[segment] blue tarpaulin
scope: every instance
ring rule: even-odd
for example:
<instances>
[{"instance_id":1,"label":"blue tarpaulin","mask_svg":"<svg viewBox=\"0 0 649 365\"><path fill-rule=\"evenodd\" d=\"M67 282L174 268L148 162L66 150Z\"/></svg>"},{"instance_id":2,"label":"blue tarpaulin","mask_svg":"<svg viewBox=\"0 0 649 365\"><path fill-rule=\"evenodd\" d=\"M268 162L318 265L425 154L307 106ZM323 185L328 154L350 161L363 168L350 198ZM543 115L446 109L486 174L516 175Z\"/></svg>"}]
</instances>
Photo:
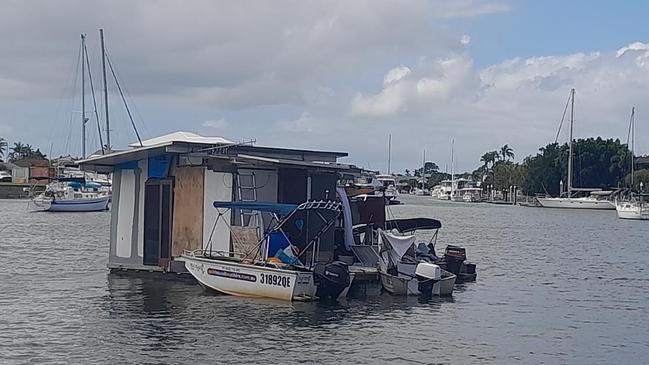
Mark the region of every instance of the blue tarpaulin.
<instances>
[{"instance_id":1,"label":"blue tarpaulin","mask_svg":"<svg viewBox=\"0 0 649 365\"><path fill-rule=\"evenodd\" d=\"M256 202L236 202L214 201L212 205L216 208L238 209L253 210L263 212L269 212L274 213L280 215L287 215L297 208L297 205L293 204L270 203Z\"/></svg>"}]
</instances>

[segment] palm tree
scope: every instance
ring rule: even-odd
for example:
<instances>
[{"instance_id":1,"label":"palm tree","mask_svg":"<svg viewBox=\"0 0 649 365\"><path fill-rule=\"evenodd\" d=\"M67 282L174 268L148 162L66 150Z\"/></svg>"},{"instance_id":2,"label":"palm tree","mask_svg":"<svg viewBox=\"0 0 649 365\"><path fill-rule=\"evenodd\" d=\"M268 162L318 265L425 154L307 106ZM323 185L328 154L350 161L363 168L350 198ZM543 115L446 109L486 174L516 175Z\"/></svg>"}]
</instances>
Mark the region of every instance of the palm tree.
<instances>
[{"instance_id":1,"label":"palm tree","mask_svg":"<svg viewBox=\"0 0 649 365\"><path fill-rule=\"evenodd\" d=\"M3 157L7 151L7 144L6 140L2 137L0 137L0 162L4 161L3 160Z\"/></svg>"},{"instance_id":2,"label":"palm tree","mask_svg":"<svg viewBox=\"0 0 649 365\"><path fill-rule=\"evenodd\" d=\"M513 149L506 144L502 147L501 148L499 154L503 160L509 160L509 158L515 159L514 158L514 156Z\"/></svg>"}]
</instances>

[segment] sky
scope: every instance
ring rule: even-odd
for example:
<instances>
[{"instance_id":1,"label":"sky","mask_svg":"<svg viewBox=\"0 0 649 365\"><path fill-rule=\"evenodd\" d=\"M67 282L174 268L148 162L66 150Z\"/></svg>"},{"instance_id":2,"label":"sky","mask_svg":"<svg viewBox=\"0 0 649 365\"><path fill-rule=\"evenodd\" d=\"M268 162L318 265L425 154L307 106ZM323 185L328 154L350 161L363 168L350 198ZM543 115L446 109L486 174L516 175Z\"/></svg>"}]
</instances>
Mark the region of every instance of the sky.
<instances>
[{"instance_id":1,"label":"sky","mask_svg":"<svg viewBox=\"0 0 649 365\"><path fill-rule=\"evenodd\" d=\"M455 171L471 171L480 165L480 155L508 143L519 161L554 140L570 89L575 87L575 138L599 136L626 139L631 106L636 106L636 153L649 153L649 70L649 28L643 25L649 2L480 0L380 1L182 1L146 0L136 1L85 1L6 1L0 14L0 136L10 142L29 143L49 155L81 155L81 116L78 61L80 34L85 32L98 109L103 109L98 28L105 29L107 49L139 131L144 139L179 130L243 141L255 140L257 145L342 151L351 155L343 161L382 171L387 169L389 134L392 138L392 173L420 167L424 156L450 172L452 144ZM136 138L113 80L108 79L112 147L124 148ZM88 125L88 152L100 148L90 91L86 94ZM563 131L560 142L569 139Z\"/></svg>"}]
</instances>

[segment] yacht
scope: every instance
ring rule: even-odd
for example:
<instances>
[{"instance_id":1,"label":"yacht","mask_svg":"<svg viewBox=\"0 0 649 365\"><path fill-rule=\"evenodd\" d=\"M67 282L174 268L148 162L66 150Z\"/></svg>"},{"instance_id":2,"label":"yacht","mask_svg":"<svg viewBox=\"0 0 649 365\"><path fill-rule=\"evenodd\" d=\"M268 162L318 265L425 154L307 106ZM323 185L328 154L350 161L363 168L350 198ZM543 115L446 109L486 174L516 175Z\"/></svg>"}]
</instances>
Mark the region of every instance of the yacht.
<instances>
[{"instance_id":1,"label":"yacht","mask_svg":"<svg viewBox=\"0 0 649 365\"><path fill-rule=\"evenodd\" d=\"M573 136L574 112L574 105L575 89L571 89L569 100L571 106L570 119L569 153L568 158L567 190L558 197L538 197L537 199L541 207L548 208L592 209L611 210L615 209L614 203L608 199L612 192L604 191L600 189L576 188L572 187L573 165ZM578 196L583 194L588 192L588 196Z\"/></svg>"},{"instance_id":2,"label":"yacht","mask_svg":"<svg viewBox=\"0 0 649 365\"><path fill-rule=\"evenodd\" d=\"M618 218L622 219L645 220L649 220L649 201L646 199L649 195L649 194L637 194L630 190L629 193L620 199L616 199L615 206L617 212ZM631 132L631 149L630 178L631 188L634 184L635 167L634 154L635 124L635 108L632 108L629 128ZM642 183L640 183L640 188L642 191ZM628 140L626 145L629 145Z\"/></svg>"},{"instance_id":3,"label":"yacht","mask_svg":"<svg viewBox=\"0 0 649 365\"><path fill-rule=\"evenodd\" d=\"M647 198L649 194L636 194L631 197L627 199L623 200L616 201L615 207L617 212L618 218L622 219L641 220L649 220L649 201Z\"/></svg>"},{"instance_id":4,"label":"yacht","mask_svg":"<svg viewBox=\"0 0 649 365\"><path fill-rule=\"evenodd\" d=\"M396 185L396 181L393 175L376 175L375 179L379 184L379 188L382 192L384 197L389 201L397 198L399 194Z\"/></svg>"},{"instance_id":5,"label":"yacht","mask_svg":"<svg viewBox=\"0 0 649 365\"><path fill-rule=\"evenodd\" d=\"M452 180L444 180L440 182L440 183L433 191L433 197L434 197L440 200L451 200L451 194L452 190L453 182Z\"/></svg>"},{"instance_id":6,"label":"yacht","mask_svg":"<svg viewBox=\"0 0 649 365\"><path fill-rule=\"evenodd\" d=\"M451 200L457 202L476 202L481 200L482 189L477 186L477 182L470 179L463 178L459 178L454 180L452 187Z\"/></svg>"}]
</instances>

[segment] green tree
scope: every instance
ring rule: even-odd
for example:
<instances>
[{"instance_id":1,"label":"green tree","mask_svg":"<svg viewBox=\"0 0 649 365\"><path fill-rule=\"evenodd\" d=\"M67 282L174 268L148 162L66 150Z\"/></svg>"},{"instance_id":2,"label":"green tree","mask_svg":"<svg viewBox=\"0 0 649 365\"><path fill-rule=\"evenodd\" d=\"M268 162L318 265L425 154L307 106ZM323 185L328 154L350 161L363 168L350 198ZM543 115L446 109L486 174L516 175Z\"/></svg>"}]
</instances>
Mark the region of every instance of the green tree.
<instances>
[{"instance_id":1,"label":"green tree","mask_svg":"<svg viewBox=\"0 0 649 365\"><path fill-rule=\"evenodd\" d=\"M34 150L32 146L28 144L24 144L20 142L15 142L8 156L8 160L12 162L25 158L45 158L46 156L38 149Z\"/></svg>"},{"instance_id":2,"label":"green tree","mask_svg":"<svg viewBox=\"0 0 649 365\"><path fill-rule=\"evenodd\" d=\"M634 172L633 181L633 190L641 192L649 192L649 169L643 169ZM625 178L625 186L630 186L631 177L629 173ZM642 189L640 189L640 183L642 183Z\"/></svg>"},{"instance_id":3,"label":"green tree","mask_svg":"<svg viewBox=\"0 0 649 365\"><path fill-rule=\"evenodd\" d=\"M515 156L513 152L513 149L506 144L503 146L502 146L498 154L502 160L504 160L508 161L510 157L513 160Z\"/></svg>"}]
</instances>

